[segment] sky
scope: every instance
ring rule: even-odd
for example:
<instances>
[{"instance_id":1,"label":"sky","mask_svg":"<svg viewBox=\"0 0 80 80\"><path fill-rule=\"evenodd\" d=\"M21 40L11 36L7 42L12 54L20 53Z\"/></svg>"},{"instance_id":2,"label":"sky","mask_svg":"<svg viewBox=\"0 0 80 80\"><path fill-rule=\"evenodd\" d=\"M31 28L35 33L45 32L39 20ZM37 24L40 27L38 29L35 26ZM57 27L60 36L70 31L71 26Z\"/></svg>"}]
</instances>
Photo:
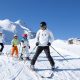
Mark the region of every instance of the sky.
<instances>
[{"instance_id":1,"label":"sky","mask_svg":"<svg viewBox=\"0 0 80 80\"><path fill-rule=\"evenodd\" d=\"M38 30L40 26L39 26L41 21L45 21L47 24L48 29L52 31L54 35L54 38L57 39L66 39L76 37L80 38L80 0L0 0L0 20L9 19L14 22L20 19L21 20L23 20L32 31L37 32L37 30Z\"/></svg>"}]
</instances>

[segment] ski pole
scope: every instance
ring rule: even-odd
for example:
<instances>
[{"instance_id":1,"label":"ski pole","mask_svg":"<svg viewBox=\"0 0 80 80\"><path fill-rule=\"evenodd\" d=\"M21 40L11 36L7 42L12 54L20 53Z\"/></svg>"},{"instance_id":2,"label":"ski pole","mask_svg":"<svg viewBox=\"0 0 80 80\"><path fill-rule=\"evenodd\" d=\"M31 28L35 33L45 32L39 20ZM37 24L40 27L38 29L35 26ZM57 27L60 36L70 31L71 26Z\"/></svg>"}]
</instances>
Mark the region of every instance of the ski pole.
<instances>
[{"instance_id":1,"label":"ski pole","mask_svg":"<svg viewBox=\"0 0 80 80\"><path fill-rule=\"evenodd\" d=\"M65 59L55 48L51 46L51 48L57 52L62 58L68 62L69 61Z\"/></svg>"},{"instance_id":2,"label":"ski pole","mask_svg":"<svg viewBox=\"0 0 80 80\"><path fill-rule=\"evenodd\" d=\"M32 54L32 52L36 49L36 45L31 52L30 54Z\"/></svg>"}]
</instances>

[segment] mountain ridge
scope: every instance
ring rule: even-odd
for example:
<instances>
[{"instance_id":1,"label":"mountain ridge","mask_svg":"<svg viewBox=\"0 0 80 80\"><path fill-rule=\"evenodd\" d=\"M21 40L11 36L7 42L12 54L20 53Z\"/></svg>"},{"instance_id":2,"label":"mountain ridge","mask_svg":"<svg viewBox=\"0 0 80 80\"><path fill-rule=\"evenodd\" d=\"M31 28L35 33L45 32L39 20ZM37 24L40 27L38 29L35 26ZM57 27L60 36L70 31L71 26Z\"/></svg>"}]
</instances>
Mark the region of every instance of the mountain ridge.
<instances>
[{"instance_id":1,"label":"mountain ridge","mask_svg":"<svg viewBox=\"0 0 80 80\"><path fill-rule=\"evenodd\" d=\"M27 27L26 23L21 20L17 20L16 22L13 22L8 19L3 19L5 20L0 20L0 33L1 31L4 35L4 39L6 44L10 44L10 43L12 39L14 34L17 34L20 40L22 38L22 34L25 33L29 34L28 35L28 39L30 39L34 38L36 33L30 30L29 27Z\"/></svg>"}]
</instances>

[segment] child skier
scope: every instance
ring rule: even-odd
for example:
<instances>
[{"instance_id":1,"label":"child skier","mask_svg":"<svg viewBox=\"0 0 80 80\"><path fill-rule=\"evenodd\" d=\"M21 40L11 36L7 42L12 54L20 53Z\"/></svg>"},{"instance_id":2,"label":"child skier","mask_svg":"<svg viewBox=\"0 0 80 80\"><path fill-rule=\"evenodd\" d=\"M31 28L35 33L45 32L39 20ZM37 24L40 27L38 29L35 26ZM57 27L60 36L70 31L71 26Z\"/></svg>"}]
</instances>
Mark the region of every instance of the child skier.
<instances>
[{"instance_id":1,"label":"child skier","mask_svg":"<svg viewBox=\"0 0 80 80\"><path fill-rule=\"evenodd\" d=\"M22 37L23 35L23 39L22 39L20 44L21 50L21 52L20 59L24 60L22 59L29 60L31 59L29 57L30 53L29 55L29 50L30 46L27 38L27 34L23 34Z\"/></svg>"},{"instance_id":2,"label":"child skier","mask_svg":"<svg viewBox=\"0 0 80 80\"><path fill-rule=\"evenodd\" d=\"M14 35L14 39L11 41L12 47L12 54L11 54L13 58L14 52L16 52L17 59L19 55L18 52L18 46L19 42L18 37L17 35Z\"/></svg>"},{"instance_id":3,"label":"child skier","mask_svg":"<svg viewBox=\"0 0 80 80\"><path fill-rule=\"evenodd\" d=\"M0 55L1 55L4 47L3 40L4 39L3 36L2 32L0 32Z\"/></svg>"},{"instance_id":4,"label":"child skier","mask_svg":"<svg viewBox=\"0 0 80 80\"><path fill-rule=\"evenodd\" d=\"M37 43L36 41L36 46L38 46L35 54L33 57L33 59L31 61L31 67L30 65L31 69L35 70L34 69L34 66L37 59L41 52L44 50L45 53L51 65L51 69L54 69L55 67L55 63L50 54L50 52L49 45L50 47L52 40L53 42L53 35L48 29L47 31L47 26L45 22L41 22L40 25L40 29L37 33L36 35Z\"/></svg>"}]
</instances>

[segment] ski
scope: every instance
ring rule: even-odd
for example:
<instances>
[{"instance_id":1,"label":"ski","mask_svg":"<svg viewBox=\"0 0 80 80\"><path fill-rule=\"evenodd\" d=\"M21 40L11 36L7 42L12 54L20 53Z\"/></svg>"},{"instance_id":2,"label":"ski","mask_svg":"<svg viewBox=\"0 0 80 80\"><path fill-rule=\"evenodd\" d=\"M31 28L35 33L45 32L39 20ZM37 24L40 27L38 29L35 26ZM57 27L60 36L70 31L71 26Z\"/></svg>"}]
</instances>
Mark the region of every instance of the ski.
<instances>
[{"instance_id":1,"label":"ski","mask_svg":"<svg viewBox=\"0 0 80 80\"><path fill-rule=\"evenodd\" d=\"M34 70L30 68L30 64L26 64L26 68L30 71L30 73L36 76L38 80L40 79L41 80L43 78L52 78L54 76L54 72L57 70L58 66L53 70L51 69L47 71L45 70L43 71L45 72L41 74L37 71L39 71L39 69L34 69Z\"/></svg>"},{"instance_id":2,"label":"ski","mask_svg":"<svg viewBox=\"0 0 80 80\"><path fill-rule=\"evenodd\" d=\"M38 73L35 68L35 70L32 70L29 65L26 65L27 71L28 69L30 73L34 76L35 76L35 79L38 80L42 80L43 77L39 74Z\"/></svg>"},{"instance_id":3,"label":"ski","mask_svg":"<svg viewBox=\"0 0 80 80\"><path fill-rule=\"evenodd\" d=\"M54 76L54 72L60 67L56 66L54 70L51 69L47 71L48 70L44 70L43 72L44 73L40 75L42 78L52 78ZM39 74L38 71L38 70L35 71Z\"/></svg>"},{"instance_id":4,"label":"ski","mask_svg":"<svg viewBox=\"0 0 80 80\"><path fill-rule=\"evenodd\" d=\"M21 72L23 70L23 67L17 73L15 76L10 78L12 80L15 80L17 77ZM12 79L11 78L12 78Z\"/></svg>"}]
</instances>

